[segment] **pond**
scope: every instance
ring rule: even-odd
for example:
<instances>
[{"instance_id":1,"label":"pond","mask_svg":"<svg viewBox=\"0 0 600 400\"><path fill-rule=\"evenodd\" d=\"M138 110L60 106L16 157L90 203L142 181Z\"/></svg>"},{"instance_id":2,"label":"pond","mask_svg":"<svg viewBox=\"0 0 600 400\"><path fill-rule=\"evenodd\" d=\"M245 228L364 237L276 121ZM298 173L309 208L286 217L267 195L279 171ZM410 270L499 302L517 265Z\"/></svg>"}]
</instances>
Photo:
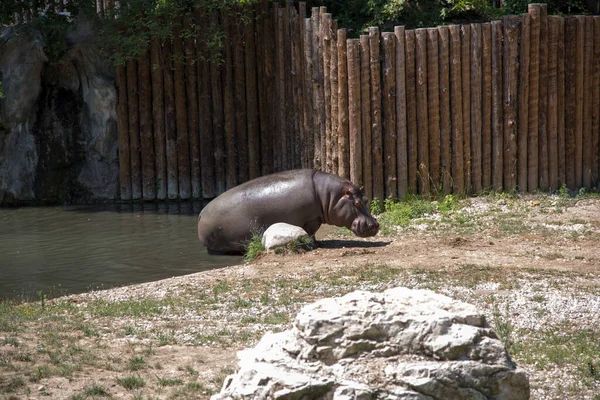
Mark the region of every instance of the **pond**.
<instances>
[{"instance_id":1,"label":"pond","mask_svg":"<svg viewBox=\"0 0 600 400\"><path fill-rule=\"evenodd\" d=\"M0 299L13 299L36 300L41 290L48 298L74 293L157 280L242 263L242 257L209 255L197 238L197 216L203 204L191 203L151 203L122 205L0 208Z\"/></svg>"}]
</instances>

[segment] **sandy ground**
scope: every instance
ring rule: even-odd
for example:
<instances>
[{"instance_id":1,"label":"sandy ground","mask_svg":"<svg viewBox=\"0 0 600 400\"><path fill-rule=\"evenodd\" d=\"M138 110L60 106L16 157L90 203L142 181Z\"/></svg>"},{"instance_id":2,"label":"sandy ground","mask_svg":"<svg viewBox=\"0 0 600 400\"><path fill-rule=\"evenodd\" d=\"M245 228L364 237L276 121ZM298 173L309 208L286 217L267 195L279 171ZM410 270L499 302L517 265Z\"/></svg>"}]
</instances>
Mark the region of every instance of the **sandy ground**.
<instances>
[{"instance_id":1,"label":"sandy ground","mask_svg":"<svg viewBox=\"0 0 600 400\"><path fill-rule=\"evenodd\" d=\"M168 308L161 316L95 317L91 312L86 322L95 325L98 336L78 338L78 345L98 349L102 362L84 364L82 369L67 377L54 375L27 384L27 390L4 394L5 398L207 398L219 388L225 376L235 370L236 351L255 343L265 331L289 328L298 309L304 304L327 295L336 295L358 288L380 291L391 286L427 287L466 301L476 301L493 325L491 298L497 300L514 330L533 335L548 327L558 331L565 323L575 330L600 332L600 198L562 200L556 196L530 196L517 199L497 198L471 199L462 211L448 219L441 214L429 216L391 234L361 240L329 226L317 233L320 247L304 254L264 255L254 262L155 282L67 297L67 301L83 309L94 301L120 302L135 299L194 299L191 304L213 296L220 299L208 306L187 305L177 311ZM587 378L577 372L580 368L576 363L556 362L547 366L521 349L514 360L530 373L533 399L600 399L600 383L592 372ZM128 390L117 382L120 377L134 374L144 379L145 386ZM382 265L395 272L373 279L356 270L368 271ZM131 368L131 358L144 357L145 367L138 369ZM107 395L90 391L94 385L103 387ZM265 322L272 315L280 316L282 321ZM340 280L352 282L331 290ZM0 343L0 355L10 347ZM516 333L517 342L525 333ZM282 301L283 293L292 300ZM123 334L124 328L136 333ZM238 306L242 300L250 306Z\"/></svg>"}]
</instances>

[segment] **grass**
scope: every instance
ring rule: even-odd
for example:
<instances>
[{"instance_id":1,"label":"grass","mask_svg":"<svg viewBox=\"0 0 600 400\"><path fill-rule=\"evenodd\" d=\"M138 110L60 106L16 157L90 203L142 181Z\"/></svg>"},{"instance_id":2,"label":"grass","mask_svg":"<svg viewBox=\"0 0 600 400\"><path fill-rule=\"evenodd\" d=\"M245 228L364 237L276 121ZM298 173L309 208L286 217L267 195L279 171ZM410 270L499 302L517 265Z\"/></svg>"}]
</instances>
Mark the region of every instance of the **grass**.
<instances>
[{"instance_id":1,"label":"grass","mask_svg":"<svg viewBox=\"0 0 600 400\"><path fill-rule=\"evenodd\" d=\"M244 257L245 261L249 262L254 260L264 252L265 248L262 242L262 232L254 232L249 242L245 247L245 253Z\"/></svg>"},{"instance_id":2,"label":"grass","mask_svg":"<svg viewBox=\"0 0 600 400\"><path fill-rule=\"evenodd\" d=\"M125 388L125 389L130 390L137 389L143 387L144 387L145 383L143 379L138 375L132 375L121 378L117 378L117 383Z\"/></svg>"}]
</instances>

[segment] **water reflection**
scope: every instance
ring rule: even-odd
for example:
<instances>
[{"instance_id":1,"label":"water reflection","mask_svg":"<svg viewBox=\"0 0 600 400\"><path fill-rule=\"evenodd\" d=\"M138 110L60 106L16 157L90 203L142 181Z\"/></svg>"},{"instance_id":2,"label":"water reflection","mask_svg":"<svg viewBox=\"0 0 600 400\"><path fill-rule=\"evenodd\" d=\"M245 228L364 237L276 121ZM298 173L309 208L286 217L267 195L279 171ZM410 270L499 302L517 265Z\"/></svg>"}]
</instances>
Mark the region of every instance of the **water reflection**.
<instances>
[{"instance_id":1,"label":"water reflection","mask_svg":"<svg viewBox=\"0 0 600 400\"><path fill-rule=\"evenodd\" d=\"M100 287L104 288L161 279L241 263L241 257L210 256L197 239L196 226L197 216L203 204L199 202L180 203L153 203L94 206L0 208L0 298L37 298L37 292L41 290L53 297L64 294L81 292Z\"/></svg>"}]
</instances>

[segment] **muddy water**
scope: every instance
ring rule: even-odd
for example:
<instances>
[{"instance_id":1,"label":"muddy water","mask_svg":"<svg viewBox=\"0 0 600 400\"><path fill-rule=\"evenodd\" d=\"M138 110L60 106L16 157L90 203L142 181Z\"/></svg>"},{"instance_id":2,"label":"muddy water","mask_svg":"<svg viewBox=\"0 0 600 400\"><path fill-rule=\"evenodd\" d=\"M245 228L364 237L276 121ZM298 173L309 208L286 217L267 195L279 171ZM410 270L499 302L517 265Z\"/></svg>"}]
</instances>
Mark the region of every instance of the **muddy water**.
<instances>
[{"instance_id":1,"label":"muddy water","mask_svg":"<svg viewBox=\"0 0 600 400\"><path fill-rule=\"evenodd\" d=\"M201 204L183 203L179 204L154 204L94 207L44 207L0 208L0 298L38 299L40 290L50 297L155 280L242 263L241 257L208 255L205 248L198 242L196 223Z\"/></svg>"}]
</instances>

